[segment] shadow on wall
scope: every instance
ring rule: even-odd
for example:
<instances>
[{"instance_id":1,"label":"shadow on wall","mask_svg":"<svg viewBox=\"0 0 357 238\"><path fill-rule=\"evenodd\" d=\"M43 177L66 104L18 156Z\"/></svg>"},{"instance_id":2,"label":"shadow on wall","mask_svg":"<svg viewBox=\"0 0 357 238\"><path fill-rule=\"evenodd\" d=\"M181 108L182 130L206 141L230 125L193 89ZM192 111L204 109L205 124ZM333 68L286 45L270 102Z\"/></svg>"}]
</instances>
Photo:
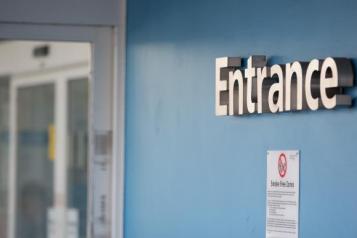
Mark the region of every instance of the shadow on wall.
<instances>
[{"instance_id":1,"label":"shadow on wall","mask_svg":"<svg viewBox=\"0 0 357 238\"><path fill-rule=\"evenodd\" d=\"M315 43L324 43L329 42L342 43L340 35L335 33L343 33L344 40L350 35L356 38L355 33L349 29L354 29L355 2L346 0L343 4L336 0L326 0L322 2L318 0L311 0L306 4L292 0L275 0L263 5L261 0L242 1L230 0L222 0L218 2L214 0L190 0L174 1L160 0L152 1L130 0L128 4L128 13L135 11L135 14L128 14L128 26L129 45L134 38L136 42L159 42L166 41L171 42L200 41L204 44L209 41L220 41L242 43L248 41L254 45L273 41L286 42L287 46L295 48L303 45L307 42L314 43L314 47L321 48ZM144 30L147 34L147 38L135 38L136 33L143 33ZM344 18L334 18L330 16L344 15ZM326 41L320 42L324 36ZM323 14L317 14L323 10ZM155 34L158 30L161 34Z\"/></svg>"}]
</instances>

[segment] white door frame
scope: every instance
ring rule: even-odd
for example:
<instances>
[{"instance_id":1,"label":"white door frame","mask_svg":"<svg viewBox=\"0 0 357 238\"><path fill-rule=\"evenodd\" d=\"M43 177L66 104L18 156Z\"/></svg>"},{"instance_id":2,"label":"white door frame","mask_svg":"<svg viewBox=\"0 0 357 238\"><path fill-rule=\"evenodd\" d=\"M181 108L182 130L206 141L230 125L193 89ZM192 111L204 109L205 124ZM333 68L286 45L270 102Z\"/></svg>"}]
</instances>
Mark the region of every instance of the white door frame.
<instances>
[{"instance_id":1,"label":"white door frame","mask_svg":"<svg viewBox=\"0 0 357 238\"><path fill-rule=\"evenodd\" d=\"M124 163L124 106L125 51L125 21L120 23L119 28L94 26L55 25L39 24L22 24L0 23L0 39L15 40L63 41L88 42L92 43L92 72L90 80L91 94L90 92L89 145L90 149L89 158L89 183L92 183L89 188L89 203L90 207L88 220L91 228L89 236L94 238L103 235L103 237L119 238L123 237ZM106 159L110 165L107 177L101 175L99 181L93 172L96 165L94 161L104 159L100 156L97 156L94 146L98 140L102 140L105 133L107 138L106 142L108 151ZM95 209L98 205L97 197L99 196L98 191L103 192L106 188L106 197L104 210L99 211ZM107 224L101 224L96 217L104 218ZM121 16L125 19L125 13Z\"/></svg>"}]
</instances>

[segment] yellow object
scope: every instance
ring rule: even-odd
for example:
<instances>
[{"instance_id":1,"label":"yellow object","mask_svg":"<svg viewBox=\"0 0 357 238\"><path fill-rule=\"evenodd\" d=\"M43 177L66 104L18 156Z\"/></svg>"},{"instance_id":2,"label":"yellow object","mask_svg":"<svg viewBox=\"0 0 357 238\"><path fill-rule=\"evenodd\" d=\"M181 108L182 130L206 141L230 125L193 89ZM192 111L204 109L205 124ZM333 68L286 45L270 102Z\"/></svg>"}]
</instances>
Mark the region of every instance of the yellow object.
<instances>
[{"instance_id":1,"label":"yellow object","mask_svg":"<svg viewBox=\"0 0 357 238\"><path fill-rule=\"evenodd\" d=\"M54 161L55 157L55 133L56 135L55 126L52 124L51 123L48 127L48 156L49 160L50 160Z\"/></svg>"}]
</instances>

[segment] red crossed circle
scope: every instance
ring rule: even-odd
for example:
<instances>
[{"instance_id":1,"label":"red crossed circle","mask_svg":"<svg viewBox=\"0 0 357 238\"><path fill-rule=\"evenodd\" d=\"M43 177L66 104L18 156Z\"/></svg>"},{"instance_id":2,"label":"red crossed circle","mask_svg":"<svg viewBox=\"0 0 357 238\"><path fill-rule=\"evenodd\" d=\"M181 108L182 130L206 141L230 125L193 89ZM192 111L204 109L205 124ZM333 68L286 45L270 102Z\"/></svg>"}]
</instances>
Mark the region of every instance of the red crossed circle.
<instances>
[{"instance_id":1,"label":"red crossed circle","mask_svg":"<svg viewBox=\"0 0 357 238\"><path fill-rule=\"evenodd\" d=\"M279 157L278 164L278 169L280 177L284 178L287 172L287 161L286 157L284 153L281 153Z\"/></svg>"}]
</instances>

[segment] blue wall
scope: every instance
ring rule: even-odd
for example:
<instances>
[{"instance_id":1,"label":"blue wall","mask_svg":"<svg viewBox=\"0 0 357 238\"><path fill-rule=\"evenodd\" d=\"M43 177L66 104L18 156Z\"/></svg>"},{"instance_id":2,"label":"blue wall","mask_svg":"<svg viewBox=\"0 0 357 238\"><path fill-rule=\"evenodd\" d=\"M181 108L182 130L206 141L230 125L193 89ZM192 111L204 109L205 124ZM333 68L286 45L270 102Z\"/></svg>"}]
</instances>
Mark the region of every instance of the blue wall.
<instances>
[{"instance_id":1,"label":"blue wall","mask_svg":"<svg viewBox=\"0 0 357 238\"><path fill-rule=\"evenodd\" d=\"M270 149L297 149L301 150L300 201L300 237L347 238L357 237L357 107L326 111L255 115L242 117L216 117L214 112L215 88L214 74L215 58L222 56L248 56L252 54L264 54L270 57L271 63L285 63L295 60L310 60L315 57L342 56L357 59L357 2L336 0L275 0L271 1L243 0L128 0L127 102L126 153L125 238L260 238L265 236L265 213L266 151ZM350 90L351 95L357 96L356 90Z\"/></svg>"}]
</instances>

